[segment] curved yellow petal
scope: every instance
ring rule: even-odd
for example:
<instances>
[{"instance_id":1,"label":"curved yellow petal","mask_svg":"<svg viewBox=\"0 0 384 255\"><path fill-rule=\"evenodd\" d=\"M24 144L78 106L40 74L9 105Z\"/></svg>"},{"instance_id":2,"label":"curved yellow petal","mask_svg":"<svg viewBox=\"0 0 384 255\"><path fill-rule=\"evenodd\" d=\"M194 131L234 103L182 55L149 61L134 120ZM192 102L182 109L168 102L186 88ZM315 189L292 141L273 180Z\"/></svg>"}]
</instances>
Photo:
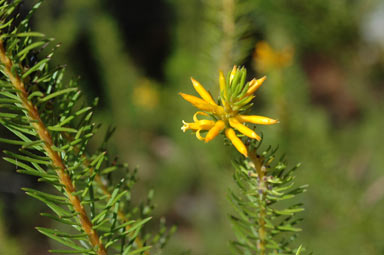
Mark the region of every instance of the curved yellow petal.
<instances>
[{"instance_id":1,"label":"curved yellow petal","mask_svg":"<svg viewBox=\"0 0 384 255\"><path fill-rule=\"evenodd\" d=\"M196 107L201 110L210 112L214 112L217 107L218 106L213 105L208 103L202 99L191 95L185 94L180 92L179 95L181 95L185 100L189 102Z\"/></svg>"},{"instance_id":2,"label":"curved yellow petal","mask_svg":"<svg viewBox=\"0 0 384 255\"><path fill-rule=\"evenodd\" d=\"M217 120L215 124L208 132L205 138L205 142L208 142L214 139L225 127L225 122L221 120Z\"/></svg>"},{"instance_id":3,"label":"curved yellow petal","mask_svg":"<svg viewBox=\"0 0 384 255\"><path fill-rule=\"evenodd\" d=\"M255 139L259 141L261 140L260 136L257 135L256 132L246 126L242 124L235 118L229 118L229 122L230 126L236 129L243 134L251 138Z\"/></svg>"},{"instance_id":4,"label":"curved yellow petal","mask_svg":"<svg viewBox=\"0 0 384 255\"><path fill-rule=\"evenodd\" d=\"M216 104L212 97L206 89L197 81L191 77L191 80L194 88L199 95L207 102L211 104L216 105Z\"/></svg>"},{"instance_id":5,"label":"curved yellow petal","mask_svg":"<svg viewBox=\"0 0 384 255\"><path fill-rule=\"evenodd\" d=\"M200 131L202 130L198 130L197 129L196 134L197 139L201 140L205 140L205 138L200 135Z\"/></svg>"},{"instance_id":6,"label":"curved yellow petal","mask_svg":"<svg viewBox=\"0 0 384 255\"><path fill-rule=\"evenodd\" d=\"M241 122L247 122L255 124L268 125L279 123L279 121L274 119L262 116L254 115L237 115L237 119Z\"/></svg>"},{"instance_id":7,"label":"curved yellow petal","mask_svg":"<svg viewBox=\"0 0 384 255\"><path fill-rule=\"evenodd\" d=\"M209 116L208 114L204 112L199 111L197 112L193 115L193 120L196 122L200 120L197 118L198 115Z\"/></svg>"},{"instance_id":8,"label":"curved yellow petal","mask_svg":"<svg viewBox=\"0 0 384 255\"><path fill-rule=\"evenodd\" d=\"M243 142L237 136L235 132L232 128L229 128L225 129L225 134L227 137L235 147L238 151L246 157L248 157L248 154L247 149Z\"/></svg>"},{"instance_id":9,"label":"curved yellow petal","mask_svg":"<svg viewBox=\"0 0 384 255\"><path fill-rule=\"evenodd\" d=\"M252 95L263 83L266 79L266 76L263 76L262 78L255 80L257 79L254 79L250 82L249 87L246 93L246 96Z\"/></svg>"},{"instance_id":10,"label":"curved yellow petal","mask_svg":"<svg viewBox=\"0 0 384 255\"><path fill-rule=\"evenodd\" d=\"M215 124L215 121L211 120L200 120L192 123L188 123L184 121L181 122L183 122L183 126L181 128L183 132L185 132L190 129L195 131L196 130L208 130L212 128Z\"/></svg>"},{"instance_id":11,"label":"curved yellow petal","mask_svg":"<svg viewBox=\"0 0 384 255\"><path fill-rule=\"evenodd\" d=\"M189 124L191 123L186 123L184 120L182 121L183 125L181 128L181 130L185 133L189 128Z\"/></svg>"}]
</instances>

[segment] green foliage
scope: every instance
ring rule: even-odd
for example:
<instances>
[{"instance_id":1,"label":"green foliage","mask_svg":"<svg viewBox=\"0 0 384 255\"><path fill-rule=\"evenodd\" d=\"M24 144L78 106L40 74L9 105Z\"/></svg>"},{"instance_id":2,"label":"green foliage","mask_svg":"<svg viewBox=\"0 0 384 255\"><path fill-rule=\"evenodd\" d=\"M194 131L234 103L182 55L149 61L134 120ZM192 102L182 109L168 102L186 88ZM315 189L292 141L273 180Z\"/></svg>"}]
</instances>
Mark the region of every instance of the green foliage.
<instances>
[{"instance_id":1,"label":"green foliage","mask_svg":"<svg viewBox=\"0 0 384 255\"><path fill-rule=\"evenodd\" d=\"M119 163L114 156L109 153L106 145L113 131L108 131L99 149L92 153L87 152L88 144L100 127L93 122L92 117L97 100L90 106L85 104L76 81L64 82L64 66L53 67L50 62L56 48L43 34L31 31L28 23L34 11L40 6L41 2L37 3L24 18L18 12L20 1L9 2L2 0L0 4L1 31L0 38L1 63L0 104L0 124L14 134L14 138L0 138L0 142L18 146L18 151L4 151L4 159L16 166L17 172L37 177L39 182L46 182L53 187L48 192L30 188L22 189L30 196L42 202L51 209L52 213L42 213L42 215L60 223L60 229L38 227L37 231L61 244L64 248L50 250L56 253L109 254L146 254L149 249L159 252L164 246L174 229L168 230L162 221L159 233L147 233L145 226L151 218L153 191L149 192L147 201L136 206L132 199L132 187L137 182L136 170L132 171L124 164Z\"/></svg>"},{"instance_id":2,"label":"green foliage","mask_svg":"<svg viewBox=\"0 0 384 255\"><path fill-rule=\"evenodd\" d=\"M301 249L293 249L292 244L297 234L301 229L296 225L302 220L296 214L304 210L301 203L296 202L295 196L305 192L307 185L303 185L298 187L294 186L294 172L300 165L289 168L284 157L277 159L276 151L269 147L265 150L261 150L261 142L250 144L250 157L233 163L235 168L234 179L238 188L238 192L231 192L229 197L236 211L236 215L230 217L238 240L231 243L233 248L234 254L295 254Z\"/></svg>"},{"instance_id":3,"label":"green foliage","mask_svg":"<svg viewBox=\"0 0 384 255\"><path fill-rule=\"evenodd\" d=\"M305 167L297 176L296 183L310 183L311 190L300 197L305 203L305 220L300 225L303 229L295 245L302 243L309 249L329 255L359 254L364 255L383 254L383 186L384 144L380 138L384 129L383 108L383 42L378 21L382 20L382 1L346 0L319 0L265 1L235 0L235 42L231 51L243 51L241 58L235 57L225 71L234 64L246 65L249 77L266 75L267 79L254 101L254 113L279 118L280 124L270 128L257 127L257 132L262 131L270 144L279 145L280 151L286 152L290 162L303 162ZM182 250L191 250L190 254L227 254L228 248L222 240L234 240L233 232L225 213L230 209L224 195L233 182L231 178L233 170L227 159L231 147L224 148L219 140L203 145L180 132L181 120L190 115L192 107L182 102L176 95L179 91L193 90L189 80L190 75L200 81L217 96L217 72L223 58L231 55L222 55L223 35L223 1L155 0L142 3L137 1L51 0L44 3L33 18L33 29L55 38L55 42L62 43L49 63L67 64L63 81L80 75L82 94L90 103L95 95L101 98L94 116L95 122L111 123L118 127L108 146L108 155L117 153L122 161L140 165L139 182L135 186L132 198L143 197L147 186L155 186L157 210L150 214L156 218L162 214L180 226L180 231L171 240L164 253L175 254ZM27 230L34 225L42 226L41 219L35 212L40 205L34 200L25 200L25 195L14 192L21 186L31 187L35 183L17 184L28 177L13 173L15 167L5 161L0 161L0 198L4 205L4 236L0 236L1 246L18 247L18 254L35 252L36 246L47 247L46 240ZM295 53L290 67L265 73L253 70L252 42L265 41L278 51L291 46ZM145 81L158 90L158 101L154 108L147 110L134 103L132 92ZM154 53L163 53L162 64L157 66L143 62L141 56ZM97 134L87 145L87 155L96 151L103 138ZM13 137L0 124L0 136L17 144L20 140ZM14 146L1 143L0 148L16 153ZM48 192L49 183L40 183L37 190ZM25 0L21 13L34 2ZM46 221L53 228L61 228L60 223ZM239 39L248 41L249 49L245 49ZM133 47L131 41L137 42L147 47ZM140 30L144 37L131 33ZM162 77L152 75L154 68ZM168 8L156 8L158 2ZM144 225L146 230L151 225L151 221ZM246 33L242 33L241 24L245 26ZM10 115L0 108L0 114ZM165 38L167 47L161 44ZM15 100L1 97L4 101Z\"/></svg>"},{"instance_id":4,"label":"green foliage","mask_svg":"<svg viewBox=\"0 0 384 255\"><path fill-rule=\"evenodd\" d=\"M246 83L245 81L247 74L247 70L243 67L239 67L239 69L231 80L230 76L232 75L229 71L228 73L223 92L220 93L220 98L225 98L231 106L233 104L232 110L242 112L250 109L253 105L251 102L254 98L253 94L249 95L247 93L250 88L252 84L254 84L256 80L253 80Z\"/></svg>"}]
</instances>

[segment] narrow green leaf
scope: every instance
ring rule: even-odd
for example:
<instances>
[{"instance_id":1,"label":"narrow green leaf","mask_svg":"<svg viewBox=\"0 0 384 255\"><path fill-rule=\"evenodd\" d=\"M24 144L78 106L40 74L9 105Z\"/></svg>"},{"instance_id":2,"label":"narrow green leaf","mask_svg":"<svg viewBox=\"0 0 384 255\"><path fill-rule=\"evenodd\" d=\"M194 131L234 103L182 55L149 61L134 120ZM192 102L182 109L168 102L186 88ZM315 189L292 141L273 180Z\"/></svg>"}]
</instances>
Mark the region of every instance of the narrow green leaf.
<instances>
[{"instance_id":1,"label":"narrow green leaf","mask_svg":"<svg viewBox=\"0 0 384 255\"><path fill-rule=\"evenodd\" d=\"M40 91L36 91L32 92L28 97L28 100L30 100L35 97L42 97L45 95Z\"/></svg>"},{"instance_id":2,"label":"narrow green leaf","mask_svg":"<svg viewBox=\"0 0 384 255\"><path fill-rule=\"evenodd\" d=\"M59 121L61 122L55 126L60 127L61 127L65 125L75 118L72 114L71 116L69 116Z\"/></svg>"},{"instance_id":3,"label":"narrow green leaf","mask_svg":"<svg viewBox=\"0 0 384 255\"><path fill-rule=\"evenodd\" d=\"M92 109L92 107L84 107L84 108L76 112L75 115L79 116L80 115Z\"/></svg>"},{"instance_id":4,"label":"narrow green leaf","mask_svg":"<svg viewBox=\"0 0 384 255\"><path fill-rule=\"evenodd\" d=\"M45 58L39 62L29 69L23 74L21 78L24 79L30 75L32 73L40 69L40 70L44 67L46 63L50 61L50 59L49 58Z\"/></svg>"},{"instance_id":5,"label":"narrow green leaf","mask_svg":"<svg viewBox=\"0 0 384 255\"><path fill-rule=\"evenodd\" d=\"M67 198L65 197L51 194L36 190L29 188L22 188L22 190L28 192L32 194L32 193L46 198L48 199L57 201L62 202L66 202L67 200Z\"/></svg>"},{"instance_id":6,"label":"narrow green leaf","mask_svg":"<svg viewBox=\"0 0 384 255\"><path fill-rule=\"evenodd\" d=\"M55 146L51 146L52 150L56 151L57 152L63 153L66 151L61 148Z\"/></svg>"},{"instance_id":7,"label":"narrow green leaf","mask_svg":"<svg viewBox=\"0 0 384 255\"><path fill-rule=\"evenodd\" d=\"M73 146L74 146L80 143L85 139L82 139L87 137L83 137L83 138L76 139L69 143L71 144L68 145Z\"/></svg>"},{"instance_id":8,"label":"narrow green leaf","mask_svg":"<svg viewBox=\"0 0 384 255\"><path fill-rule=\"evenodd\" d=\"M88 250L83 247L77 245L70 239L59 236L59 234L64 233L60 231L41 227L36 227L37 230L41 233L56 241L77 251L81 252L88 251ZM73 250L72 253L74 252Z\"/></svg>"},{"instance_id":9,"label":"narrow green leaf","mask_svg":"<svg viewBox=\"0 0 384 255\"><path fill-rule=\"evenodd\" d=\"M0 25L0 29L3 29L9 26L10 26L10 25L14 20L15 19L10 19L9 21L5 23Z\"/></svg>"},{"instance_id":10,"label":"narrow green leaf","mask_svg":"<svg viewBox=\"0 0 384 255\"><path fill-rule=\"evenodd\" d=\"M26 164L15 159L10 158L6 157L3 158L3 159L8 162L13 164L18 167L27 170L25 171L35 172L39 172L37 171L30 166L29 166Z\"/></svg>"},{"instance_id":11,"label":"narrow green leaf","mask_svg":"<svg viewBox=\"0 0 384 255\"><path fill-rule=\"evenodd\" d=\"M26 192L26 194L39 200L46 204L49 208L53 210L57 215L61 217L62 216L70 214L64 209L58 205L51 201L34 193Z\"/></svg>"},{"instance_id":12,"label":"narrow green leaf","mask_svg":"<svg viewBox=\"0 0 384 255\"><path fill-rule=\"evenodd\" d=\"M6 125L6 129L7 127L8 129L9 130L23 141L24 141L24 144L21 146L23 146L31 142L32 142L30 138L24 134L22 133L24 132L20 132L20 128L14 128L14 125ZM35 135L35 133L32 134ZM22 127L21 129L23 129Z\"/></svg>"},{"instance_id":13,"label":"narrow green leaf","mask_svg":"<svg viewBox=\"0 0 384 255\"><path fill-rule=\"evenodd\" d=\"M23 33L12 34L4 35L5 39L7 37L44 37L45 35L41 33L37 32L21 32Z\"/></svg>"},{"instance_id":14,"label":"narrow green leaf","mask_svg":"<svg viewBox=\"0 0 384 255\"><path fill-rule=\"evenodd\" d=\"M108 210L102 210L101 212L92 219L92 224L94 224L94 225L98 222L103 220L105 217L105 216L108 212Z\"/></svg>"},{"instance_id":15,"label":"narrow green leaf","mask_svg":"<svg viewBox=\"0 0 384 255\"><path fill-rule=\"evenodd\" d=\"M291 209L277 210L273 210L273 212L279 215L294 215L296 213L304 211L304 208L299 208L295 209Z\"/></svg>"},{"instance_id":16,"label":"narrow green leaf","mask_svg":"<svg viewBox=\"0 0 384 255\"><path fill-rule=\"evenodd\" d=\"M38 159L45 161L49 161L51 159L47 156L43 155L38 155L29 151L30 150L19 150L22 152L27 156L28 156Z\"/></svg>"},{"instance_id":17,"label":"narrow green leaf","mask_svg":"<svg viewBox=\"0 0 384 255\"><path fill-rule=\"evenodd\" d=\"M80 224L76 223L72 218L68 219L64 217L58 217L52 214L48 213L40 213L41 216L44 216L56 221L64 224L73 226L74 225L80 226Z\"/></svg>"},{"instance_id":18,"label":"narrow green leaf","mask_svg":"<svg viewBox=\"0 0 384 255\"><path fill-rule=\"evenodd\" d=\"M62 132L75 133L79 132L76 129L64 127L56 126L48 126L47 129L51 131L58 132Z\"/></svg>"},{"instance_id":19,"label":"narrow green leaf","mask_svg":"<svg viewBox=\"0 0 384 255\"><path fill-rule=\"evenodd\" d=\"M116 188L113 192L111 197L106 206L104 207L108 208L112 207L121 197L128 193L128 191L126 190L120 193L118 193L119 189L120 188Z\"/></svg>"},{"instance_id":20,"label":"narrow green leaf","mask_svg":"<svg viewBox=\"0 0 384 255\"><path fill-rule=\"evenodd\" d=\"M104 158L104 157L106 154L106 152L103 152L99 154L95 159L91 161L90 166L94 167L96 165L100 165L100 162L102 162Z\"/></svg>"},{"instance_id":21,"label":"narrow green leaf","mask_svg":"<svg viewBox=\"0 0 384 255\"><path fill-rule=\"evenodd\" d=\"M33 147L39 149L42 147L36 145L44 144L44 141L42 140L35 140L37 141L27 142L23 145L22 144L22 149L25 149Z\"/></svg>"},{"instance_id":22,"label":"narrow green leaf","mask_svg":"<svg viewBox=\"0 0 384 255\"><path fill-rule=\"evenodd\" d=\"M128 221L110 230L112 231L109 232L115 232L119 230L135 223L135 220L130 220L132 221Z\"/></svg>"},{"instance_id":23,"label":"narrow green leaf","mask_svg":"<svg viewBox=\"0 0 384 255\"><path fill-rule=\"evenodd\" d=\"M296 252L296 255L300 255L302 250L302 245L300 245Z\"/></svg>"},{"instance_id":24,"label":"narrow green leaf","mask_svg":"<svg viewBox=\"0 0 384 255\"><path fill-rule=\"evenodd\" d=\"M34 170L32 171L19 169L15 171L22 174L25 174L33 176L40 177L45 179L58 181L57 176L44 173L44 172Z\"/></svg>"},{"instance_id":25,"label":"narrow green leaf","mask_svg":"<svg viewBox=\"0 0 384 255\"><path fill-rule=\"evenodd\" d=\"M110 166L112 167L108 167L104 169L100 172L101 175L105 175L110 173L118 169L118 167L116 166Z\"/></svg>"},{"instance_id":26,"label":"narrow green leaf","mask_svg":"<svg viewBox=\"0 0 384 255\"><path fill-rule=\"evenodd\" d=\"M33 162L39 164L49 165L52 164L51 161L48 161L35 158L18 154L5 150L4 153L9 156L13 157L17 159L29 162Z\"/></svg>"},{"instance_id":27,"label":"narrow green leaf","mask_svg":"<svg viewBox=\"0 0 384 255\"><path fill-rule=\"evenodd\" d=\"M89 249L85 249L79 250L81 249L75 250L63 250L53 249L52 251L52 249L48 251L51 253L56 253L73 254L77 254L79 253L91 255L93 254L97 254L97 253Z\"/></svg>"},{"instance_id":28,"label":"narrow green leaf","mask_svg":"<svg viewBox=\"0 0 384 255\"><path fill-rule=\"evenodd\" d=\"M77 88L68 88L66 89L65 89L58 91L55 92L46 96L46 97L39 99L40 102L45 102L55 97L63 95L71 92L76 91L79 89Z\"/></svg>"},{"instance_id":29,"label":"narrow green leaf","mask_svg":"<svg viewBox=\"0 0 384 255\"><path fill-rule=\"evenodd\" d=\"M131 252L132 246L133 245L130 245L124 248L122 245L121 249L121 252L119 252L123 255L129 255L130 250Z\"/></svg>"},{"instance_id":30,"label":"narrow green leaf","mask_svg":"<svg viewBox=\"0 0 384 255\"><path fill-rule=\"evenodd\" d=\"M42 177L43 178L39 178L38 181L39 182L44 182L49 183L55 186L64 187L66 186L62 184L61 184L59 180L58 180L56 176L56 178L52 178Z\"/></svg>"},{"instance_id":31,"label":"narrow green leaf","mask_svg":"<svg viewBox=\"0 0 384 255\"><path fill-rule=\"evenodd\" d=\"M108 228L104 227L103 225L111 220L108 218L107 218L101 221L97 224L96 223L93 227L94 230L105 229L102 231L108 231Z\"/></svg>"},{"instance_id":32,"label":"narrow green leaf","mask_svg":"<svg viewBox=\"0 0 384 255\"><path fill-rule=\"evenodd\" d=\"M25 58L25 57L30 51L43 45L47 42L43 41L39 41L34 43L33 43L29 45L19 52L17 54L18 57L21 57L20 61L21 60Z\"/></svg>"},{"instance_id":33,"label":"narrow green leaf","mask_svg":"<svg viewBox=\"0 0 384 255\"><path fill-rule=\"evenodd\" d=\"M15 103L19 103L21 101L19 100L12 99L6 98L0 98L0 103L4 103L3 104L7 103L11 103L11 104ZM1 118L1 114L0 116Z\"/></svg>"},{"instance_id":34,"label":"narrow green leaf","mask_svg":"<svg viewBox=\"0 0 384 255\"><path fill-rule=\"evenodd\" d=\"M131 228L130 228L123 233L129 233L139 229L146 223L152 219L152 217L148 217L142 220L138 221L131 226Z\"/></svg>"},{"instance_id":35,"label":"narrow green leaf","mask_svg":"<svg viewBox=\"0 0 384 255\"><path fill-rule=\"evenodd\" d=\"M277 229L284 231L286 231L299 232L303 230L301 228L297 228L293 227L290 225L284 225L282 226L278 226Z\"/></svg>"},{"instance_id":36,"label":"narrow green leaf","mask_svg":"<svg viewBox=\"0 0 384 255\"><path fill-rule=\"evenodd\" d=\"M10 119L18 117L20 115L11 113L0 112L0 118L12 118ZM12 100L11 98L10 100Z\"/></svg>"},{"instance_id":37,"label":"narrow green leaf","mask_svg":"<svg viewBox=\"0 0 384 255\"><path fill-rule=\"evenodd\" d=\"M19 100L19 96L18 98L17 94L8 92L6 91L0 91L0 95L2 95L9 98L16 100ZM14 89L10 90L10 91L14 92L18 92L20 90L12 90Z\"/></svg>"},{"instance_id":38,"label":"narrow green leaf","mask_svg":"<svg viewBox=\"0 0 384 255\"><path fill-rule=\"evenodd\" d=\"M105 244L105 248L107 248L119 241L120 241L120 238L116 238L110 241Z\"/></svg>"},{"instance_id":39,"label":"narrow green leaf","mask_svg":"<svg viewBox=\"0 0 384 255\"><path fill-rule=\"evenodd\" d=\"M151 246L147 246L140 248L133 251L129 253L128 254L128 255L132 255L136 254L141 253L148 250L152 248Z\"/></svg>"}]
</instances>

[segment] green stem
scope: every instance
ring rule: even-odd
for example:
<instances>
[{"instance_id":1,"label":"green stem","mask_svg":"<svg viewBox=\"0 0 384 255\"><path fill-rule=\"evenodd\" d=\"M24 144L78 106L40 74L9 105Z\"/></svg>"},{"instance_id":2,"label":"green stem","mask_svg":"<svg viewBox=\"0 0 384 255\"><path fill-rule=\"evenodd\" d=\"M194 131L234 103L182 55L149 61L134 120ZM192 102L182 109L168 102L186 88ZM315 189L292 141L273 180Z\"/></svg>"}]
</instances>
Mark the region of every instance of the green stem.
<instances>
[{"instance_id":1,"label":"green stem","mask_svg":"<svg viewBox=\"0 0 384 255\"><path fill-rule=\"evenodd\" d=\"M259 183L259 195L260 193L259 199L260 199L259 203L260 207L258 217L258 223L259 227L258 231L259 235L259 241L257 246L261 255L265 255L266 249L266 230L265 225L266 209L265 204L266 196L265 189L266 185L265 180L265 168L262 164L262 161L259 155L258 155L253 152L249 152L249 157L253 163L258 177Z\"/></svg>"}]
</instances>

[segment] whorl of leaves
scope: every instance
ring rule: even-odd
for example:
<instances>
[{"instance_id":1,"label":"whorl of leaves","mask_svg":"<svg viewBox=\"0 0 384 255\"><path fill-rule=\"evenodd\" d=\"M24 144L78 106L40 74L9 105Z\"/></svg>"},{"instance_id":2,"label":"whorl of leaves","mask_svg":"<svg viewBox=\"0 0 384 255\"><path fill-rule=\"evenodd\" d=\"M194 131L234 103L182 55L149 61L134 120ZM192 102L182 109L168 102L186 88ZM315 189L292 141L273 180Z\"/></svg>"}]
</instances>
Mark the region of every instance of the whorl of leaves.
<instances>
[{"instance_id":1,"label":"whorl of leaves","mask_svg":"<svg viewBox=\"0 0 384 255\"><path fill-rule=\"evenodd\" d=\"M294 186L294 171L298 168L300 164L293 167L289 168L284 157L277 159L276 154L277 149L274 150L270 147L264 151L260 148L261 142L250 144L250 149L255 157L237 161L233 163L235 168L234 179L238 188L238 192L231 191L229 198L235 208L236 214L230 217L238 240L231 243L231 247L235 254L299 254L303 248L292 248L292 242L295 240L297 233L302 230L296 225L302 220L296 214L303 211L302 204L296 201L295 196L306 191L307 185L303 185L298 187ZM255 164L259 164L259 172L256 168ZM259 178L259 173L262 173L262 178Z\"/></svg>"},{"instance_id":2,"label":"whorl of leaves","mask_svg":"<svg viewBox=\"0 0 384 255\"><path fill-rule=\"evenodd\" d=\"M131 192L133 184L137 181L136 171L130 171L126 165L118 163L115 157L109 154L105 146L113 131L109 129L100 148L92 154L87 153L87 143L95 134L99 127L92 120L93 112L97 99L92 106L85 105L76 81L63 82L64 66L53 67L50 63L57 45L52 44L53 39L46 38L42 33L30 31L29 20L36 9L40 6L41 2L37 3L24 18L19 12L21 1L12 1L0 0L0 38L6 55L12 62L12 73L23 81L28 102L34 107L53 142L51 149L60 156L65 165L65 173L69 176L75 191L72 195L78 198L85 210L94 230L109 254L148 254L148 250L155 246L162 248L168 239L170 232L163 223L158 234L146 233L144 226L151 218L153 192L149 192L148 201L136 206L131 202ZM97 254L97 247L93 247L84 229L76 211L65 190L65 185L61 182L44 142L40 137L34 125L34 116L30 116L24 102L20 97L20 90L16 89L5 69L3 62L0 67L0 124L14 134L12 138L0 138L0 142L16 146L17 150L11 151L6 150L4 159L16 166L19 173L35 176L41 181L52 185L52 189L48 192L28 188L24 189L27 194L41 201L51 209L52 213L41 214L61 224L60 229L37 227L38 231L68 248L61 250L51 250L51 252L66 253Z\"/></svg>"}]
</instances>

